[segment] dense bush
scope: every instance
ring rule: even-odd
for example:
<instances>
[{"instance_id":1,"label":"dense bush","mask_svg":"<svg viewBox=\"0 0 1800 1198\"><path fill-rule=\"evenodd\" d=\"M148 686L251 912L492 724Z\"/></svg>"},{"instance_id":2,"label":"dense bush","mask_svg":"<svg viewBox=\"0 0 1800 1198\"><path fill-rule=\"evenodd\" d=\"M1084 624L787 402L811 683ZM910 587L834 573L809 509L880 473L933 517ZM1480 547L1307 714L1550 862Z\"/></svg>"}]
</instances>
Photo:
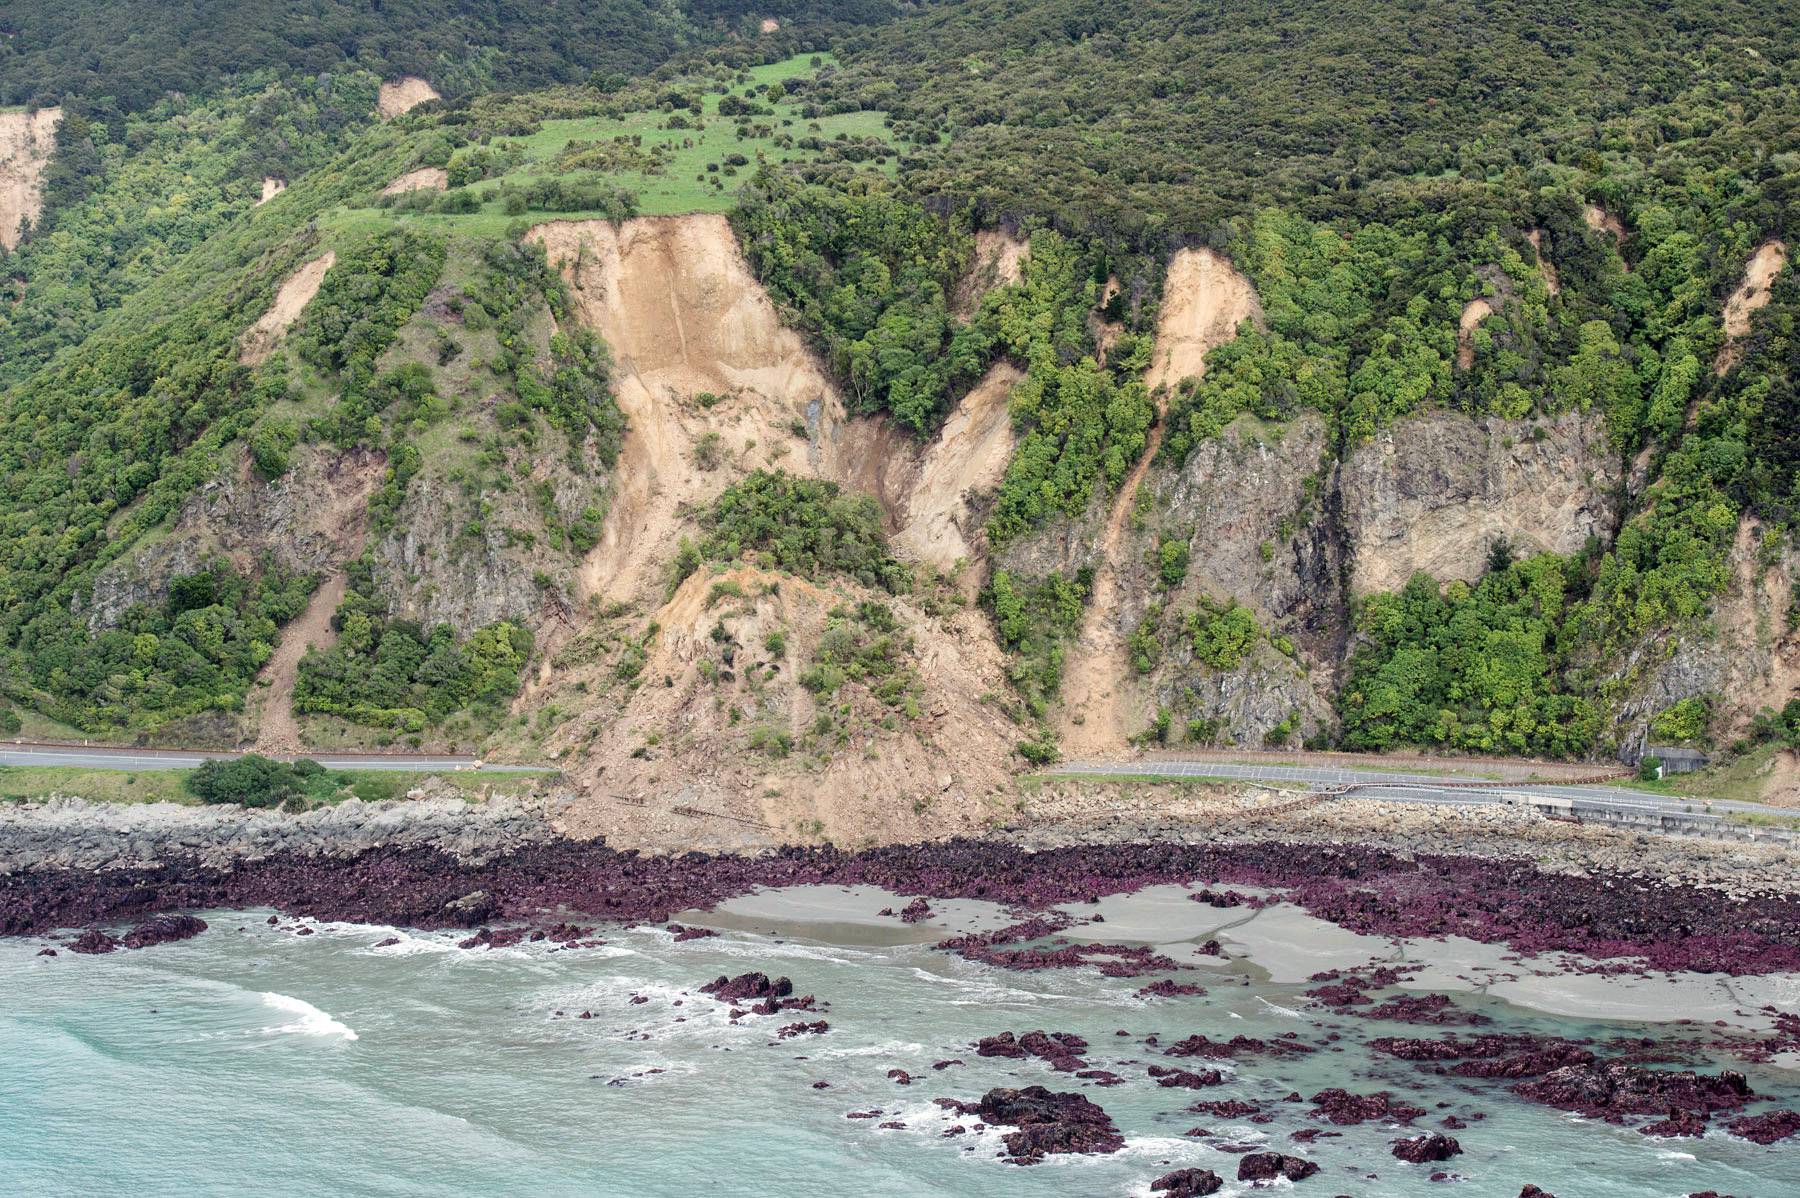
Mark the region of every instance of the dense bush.
<instances>
[{"instance_id":1,"label":"dense bush","mask_svg":"<svg viewBox=\"0 0 1800 1198\"><path fill-rule=\"evenodd\" d=\"M289 764L275 761L257 754L250 754L231 760L207 760L189 776L184 785L205 804L236 804L247 807L262 808L278 806L291 799L301 799L324 778L325 770L315 761L304 759Z\"/></svg>"},{"instance_id":2,"label":"dense bush","mask_svg":"<svg viewBox=\"0 0 1800 1198\"><path fill-rule=\"evenodd\" d=\"M888 550L880 509L873 499L863 494L845 495L833 483L792 476L781 472L757 471L725 490L702 521L707 532L698 546L684 543L677 567L677 584L703 561L730 562L746 557L807 578L829 572L842 573L863 584L897 593L910 585L910 573Z\"/></svg>"}]
</instances>

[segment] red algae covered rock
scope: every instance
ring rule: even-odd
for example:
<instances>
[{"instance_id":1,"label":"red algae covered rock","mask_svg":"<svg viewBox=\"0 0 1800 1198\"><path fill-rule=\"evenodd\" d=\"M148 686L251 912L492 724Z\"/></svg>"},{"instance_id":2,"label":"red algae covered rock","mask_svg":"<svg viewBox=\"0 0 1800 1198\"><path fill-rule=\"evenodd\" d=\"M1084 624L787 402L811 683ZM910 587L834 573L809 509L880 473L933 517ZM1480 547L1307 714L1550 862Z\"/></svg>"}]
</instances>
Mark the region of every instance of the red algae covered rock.
<instances>
[{"instance_id":1,"label":"red algae covered rock","mask_svg":"<svg viewBox=\"0 0 1800 1198\"><path fill-rule=\"evenodd\" d=\"M1455 1138L1439 1133L1431 1133L1412 1138L1396 1141L1392 1147L1392 1155L1397 1159L1416 1164L1442 1162L1462 1153L1461 1145Z\"/></svg>"},{"instance_id":2,"label":"red algae covered rock","mask_svg":"<svg viewBox=\"0 0 1800 1198\"><path fill-rule=\"evenodd\" d=\"M1241 1118L1257 1114L1260 1109L1257 1105L1238 1099L1200 1101L1190 1105L1187 1110L1194 1113L1210 1114L1223 1118Z\"/></svg>"},{"instance_id":3,"label":"red algae covered rock","mask_svg":"<svg viewBox=\"0 0 1800 1198\"><path fill-rule=\"evenodd\" d=\"M1226 1077L1218 1070L1209 1069L1197 1072L1152 1065L1148 1067L1148 1075L1157 1080L1159 1086L1166 1088L1200 1089L1222 1084Z\"/></svg>"},{"instance_id":4,"label":"red algae covered rock","mask_svg":"<svg viewBox=\"0 0 1800 1198\"><path fill-rule=\"evenodd\" d=\"M1207 992L1203 986L1192 983L1178 983L1170 979L1162 979L1142 987L1135 993L1138 998L1163 997L1173 997L1185 995L1203 995Z\"/></svg>"},{"instance_id":5,"label":"red algae covered rock","mask_svg":"<svg viewBox=\"0 0 1800 1198\"><path fill-rule=\"evenodd\" d=\"M1087 1068L1087 1063L1081 1056L1089 1046L1085 1040L1071 1033L1053 1033L1037 1030L1015 1037L1011 1031L980 1039L975 1046L977 1055L984 1057L1018 1059L1033 1057L1043 1060L1059 1071L1072 1072Z\"/></svg>"},{"instance_id":6,"label":"red algae covered rock","mask_svg":"<svg viewBox=\"0 0 1800 1198\"><path fill-rule=\"evenodd\" d=\"M1665 1119L1651 1123L1639 1128L1640 1133L1651 1136L1664 1138L1683 1137L1703 1137L1706 1131L1708 1119L1704 1114L1673 1109Z\"/></svg>"},{"instance_id":7,"label":"red algae covered rock","mask_svg":"<svg viewBox=\"0 0 1800 1198\"><path fill-rule=\"evenodd\" d=\"M1733 1135L1763 1145L1768 1145L1800 1133L1800 1113L1783 1109L1756 1115L1739 1117L1726 1124L1726 1129Z\"/></svg>"},{"instance_id":8,"label":"red algae covered rock","mask_svg":"<svg viewBox=\"0 0 1800 1198\"><path fill-rule=\"evenodd\" d=\"M1255 1152L1241 1157L1237 1175L1237 1180L1257 1182L1284 1179L1297 1182L1319 1172L1319 1166L1314 1162L1299 1157L1271 1152Z\"/></svg>"},{"instance_id":9,"label":"red algae covered rock","mask_svg":"<svg viewBox=\"0 0 1800 1198\"><path fill-rule=\"evenodd\" d=\"M1265 1040L1239 1035L1228 1041L1214 1041L1202 1034L1195 1034L1164 1049L1165 1055L1183 1057L1199 1056L1214 1059L1229 1059L1250 1055L1291 1056L1314 1052L1315 1048L1284 1038Z\"/></svg>"},{"instance_id":10,"label":"red algae covered rock","mask_svg":"<svg viewBox=\"0 0 1800 1198\"><path fill-rule=\"evenodd\" d=\"M670 923L666 930L673 934L674 942L685 942L705 938L716 937L719 933L714 929L688 926L677 923Z\"/></svg>"},{"instance_id":11,"label":"red algae covered rock","mask_svg":"<svg viewBox=\"0 0 1800 1198\"><path fill-rule=\"evenodd\" d=\"M937 1103L964 1116L979 1116L985 1123L1018 1128L1002 1136L1008 1160L1016 1164L1036 1164L1051 1154L1112 1154L1123 1148L1125 1140L1104 1110L1079 1094L1053 1092L1039 1085L1021 1089L995 1088L973 1104L941 1099Z\"/></svg>"},{"instance_id":12,"label":"red algae covered rock","mask_svg":"<svg viewBox=\"0 0 1800 1198\"><path fill-rule=\"evenodd\" d=\"M1742 1074L1727 1070L1712 1078L1692 1071L1654 1070L1618 1061L1565 1067L1512 1087L1513 1092L1527 1100L1588 1116L1617 1122L1627 1115L1659 1114L1677 1109L1706 1113L1739 1108L1754 1095Z\"/></svg>"},{"instance_id":13,"label":"red algae covered rock","mask_svg":"<svg viewBox=\"0 0 1800 1198\"><path fill-rule=\"evenodd\" d=\"M1396 1122L1409 1122L1427 1113L1423 1108L1395 1100L1389 1091L1380 1091L1365 1095L1356 1095L1339 1088L1330 1088L1315 1093L1310 1100L1316 1106L1312 1116L1340 1126L1356 1125L1366 1121L1381 1120Z\"/></svg>"},{"instance_id":14,"label":"red algae covered rock","mask_svg":"<svg viewBox=\"0 0 1800 1198\"><path fill-rule=\"evenodd\" d=\"M89 928L67 946L70 952L86 955L99 955L116 951L120 946L119 941L97 928Z\"/></svg>"},{"instance_id":15,"label":"red algae covered rock","mask_svg":"<svg viewBox=\"0 0 1800 1198\"><path fill-rule=\"evenodd\" d=\"M1163 1175L1152 1182L1150 1188L1152 1192L1167 1195L1167 1198L1197 1198L1217 1192L1224 1184L1220 1177L1209 1170L1197 1168L1186 1168Z\"/></svg>"},{"instance_id":16,"label":"red algae covered rock","mask_svg":"<svg viewBox=\"0 0 1800 1198\"><path fill-rule=\"evenodd\" d=\"M208 926L205 921L195 916L181 914L155 916L136 925L120 939L120 944L127 949L139 949L159 944L177 942L193 938L206 930Z\"/></svg>"}]
</instances>

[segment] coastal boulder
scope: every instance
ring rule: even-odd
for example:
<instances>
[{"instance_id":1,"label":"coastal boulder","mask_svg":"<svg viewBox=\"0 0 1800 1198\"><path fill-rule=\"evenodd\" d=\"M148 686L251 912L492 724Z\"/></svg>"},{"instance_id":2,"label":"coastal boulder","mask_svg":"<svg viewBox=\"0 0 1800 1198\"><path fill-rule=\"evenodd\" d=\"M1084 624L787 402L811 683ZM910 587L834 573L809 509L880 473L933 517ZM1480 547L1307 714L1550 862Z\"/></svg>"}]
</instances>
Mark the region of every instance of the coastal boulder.
<instances>
[{"instance_id":1,"label":"coastal boulder","mask_svg":"<svg viewBox=\"0 0 1800 1198\"><path fill-rule=\"evenodd\" d=\"M1039 1085L1021 1089L995 1088L974 1103L938 1100L960 1114L977 1116L990 1125L1009 1125L1018 1129L1003 1136L1008 1158L1014 1164L1034 1164L1053 1154L1111 1154L1123 1148L1125 1140L1108 1114L1100 1107L1078 1094L1053 1092Z\"/></svg>"},{"instance_id":2,"label":"coastal boulder","mask_svg":"<svg viewBox=\"0 0 1800 1198\"><path fill-rule=\"evenodd\" d=\"M1153 1193L1165 1194L1170 1198L1197 1198L1217 1192L1223 1185L1222 1179L1210 1170L1195 1168L1186 1168L1166 1174L1152 1182L1150 1188Z\"/></svg>"},{"instance_id":3,"label":"coastal boulder","mask_svg":"<svg viewBox=\"0 0 1800 1198\"><path fill-rule=\"evenodd\" d=\"M1284 1179L1297 1182L1319 1172L1319 1167L1315 1162L1289 1155L1270 1152L1249 1153L1241 1159L1237 1175L1237 1180L1257 1182Z\"/></svg>"},{"instance_id":4,"label":"coastal boulder","mask_svg":"<svg viewBox=\"0 0 1800 1198\"><path fill-rule=\"evenodd\" d=\"M207 929L206 921L191 915L160 915L141 922L132 928L120 941L124 948L139 949L154 945L191 939Z\"/></svg>"},{"instance_id":5,"label":"coastal boulder","mask_svg":"<svg viewBox=\"0 0 1800 1198\"><path fill-rule=\"evenodd\" d=\"M1393 1144L1392 1153L1397 1159L1416 1164L1442 1162L1462 1153L1461 1145L1455 1138L1439 1133L1432 1133L1408 1139L1402 1139Z\"/></svg>"}]
</instances>

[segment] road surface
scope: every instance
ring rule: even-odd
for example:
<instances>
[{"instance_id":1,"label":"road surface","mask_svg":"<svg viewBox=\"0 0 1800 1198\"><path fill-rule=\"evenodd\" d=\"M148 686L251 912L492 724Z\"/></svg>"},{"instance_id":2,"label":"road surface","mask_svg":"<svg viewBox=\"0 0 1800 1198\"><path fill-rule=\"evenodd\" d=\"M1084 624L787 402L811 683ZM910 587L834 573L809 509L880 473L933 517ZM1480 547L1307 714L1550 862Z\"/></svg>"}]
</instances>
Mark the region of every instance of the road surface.
<instances>
[{"instance_id":1,"label":"road surface","mask_svg":"<svg viewBox=\"0 0 1800 1198\"><path fill-rule=\"evenodd\" d=\"M1599 808L1623 814L1783 814L1760 804L1670 796L1616 785L1596 784L1580 785L1494 780L1455 772L1453 766L1442 773L1414 773L1367 768L1283 763L1247 763L1240 760L1209 760L1203 755L1191 755L1178 759L1149 757L1106 762L1067 762L1054 769L1055 776L1110 775L1221 779L1298 784L1333 790L1350 786L1355 797L1460 805L1486 804L1526 795L1565 799L1584 808Z\"/></svg>"},{"instance_id":2,"label":"road surface","mask_svg":"<svg viewBox=\"0 0 1800 1198\"><path fill-rule=\"evenodd\" d=\"M23 766L131 770L136 771L194 769L207 760L234 760L244 753L130 748L126 747L0 743L0 766ZM307 755L328 769L415 772L469 771L475 769L478 759L466 756L342 753ZM481 763L480 771L492 773L537 772L541 767Z\"/></svg>"}]
</instances>

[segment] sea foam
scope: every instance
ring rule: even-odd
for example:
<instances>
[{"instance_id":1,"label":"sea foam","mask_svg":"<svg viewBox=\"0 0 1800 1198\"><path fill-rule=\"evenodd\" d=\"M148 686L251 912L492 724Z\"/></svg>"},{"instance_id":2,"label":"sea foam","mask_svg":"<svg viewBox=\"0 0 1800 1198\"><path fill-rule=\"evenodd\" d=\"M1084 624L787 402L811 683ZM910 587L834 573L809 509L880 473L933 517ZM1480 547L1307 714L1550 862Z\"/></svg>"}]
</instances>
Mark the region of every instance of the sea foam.
<instances>
[{"instance_id":1,"label":"sea foam","mask_svg":"<svg viewBox=\"0 0 1800 1198\"><path fill-rule=\"evenodd\" d=\"M320 1009L301 999L273 992L264 992L261 997L266 1006L298 1016L294 1022L264 1029L265 1034L295 1034L317 1036L338 1036L349 1041L358 1040L357 1033L351 1028Z\"/></svg>"}]
</instances>

